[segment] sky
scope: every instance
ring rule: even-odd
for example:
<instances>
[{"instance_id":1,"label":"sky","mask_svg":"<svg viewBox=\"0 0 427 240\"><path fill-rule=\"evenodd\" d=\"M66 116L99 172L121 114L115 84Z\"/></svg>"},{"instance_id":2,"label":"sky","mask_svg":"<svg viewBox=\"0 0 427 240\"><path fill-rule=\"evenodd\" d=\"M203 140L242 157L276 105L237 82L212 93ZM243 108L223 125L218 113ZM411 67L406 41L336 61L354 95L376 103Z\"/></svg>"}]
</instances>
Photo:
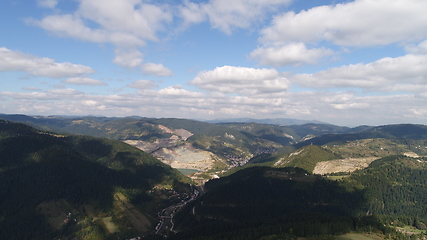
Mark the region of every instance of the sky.
<instances>
[{"instance_id":1,"label":"sky","mask_svg":"<svg viewBox=\"0 0 427 240\"><path fill-rule=\"evenodd\" d=\"M113 117L136 116L161 118L166 117L206 120L236 118L288 118L320 121L343 126L374 125L405 123L427 124L427 0L356 0L352 1L326 0L176 0L1 0L0 8L0 113L8 114L85 116L89 115Z\"/></svg>"}]
</instances>

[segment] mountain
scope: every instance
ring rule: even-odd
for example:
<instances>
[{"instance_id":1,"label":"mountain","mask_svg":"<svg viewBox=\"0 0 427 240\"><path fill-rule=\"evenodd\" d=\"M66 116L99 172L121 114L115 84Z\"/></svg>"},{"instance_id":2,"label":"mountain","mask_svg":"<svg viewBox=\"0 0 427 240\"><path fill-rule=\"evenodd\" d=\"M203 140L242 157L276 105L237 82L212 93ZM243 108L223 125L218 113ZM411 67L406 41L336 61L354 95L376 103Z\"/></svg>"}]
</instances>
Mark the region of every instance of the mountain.
<instances>
[{"instance_id":1,"label":"mountain","mask_svg":"<svg viewBox=\"0 0 427 240\"><path fill-rule=\"evenodd\" d=\"M304 169L308 172L312 173L314 169L319 162L331 160L335 159L339 159L340 157L339 155L335 154L327 149L314 145L308 145L297 150L288 155L283 156L279 160L275 162L273 166L278 168L283 167L296 167Z\"/></svg>"},{"instance_id":2,"label":"mountain","mask_svg":"<svg viewBox=\"0 0 427 240\"><path fill-rule=\"evenodd\" d=\"M246 168L223 178L211 180L205 184L207 192L177 215L175 220L178 233L170 239L228 239L294 239L298 237L315 238L329 237L350 232L374 232L381 233L383 238L400 239L410 238L395 229L398 227L411 226L422 230L426 229L427 213L425 209L427 189L427 171L426 158L418 159L397 155L379 159L373 162L365 169L356 171L351 175L336 181L310 173L300 168L288 167L283 168L257 167ZM410 239L422 238L423 234L415 235Z\"/></svg>"},{"instance_id":3,"label":"mountain","mask_svg":"<svg viewBox=\"0 0 427 240\"><path fill-rule=\"evenodd\" d=\"M119 141L85 136L72 136L38 130L23 124L0 120L0 227L2 231L0 239L54 239L61 238L70 239L74 237L81 239L111 239L123 238L154 230L154 225L157 221L157 213L162 207L170 204L176 197L168 198L173 195L179 195L176 191L188 194L190 190L190 180L174 169L146 153Z\"/></svg>"},{"instance_id":4,"label":"mountain","mask_svg":"<svg viewBox=\"0 0 427 240\"><path fill-rule=\"evenodd\" d=\"M4 119L22 122L46 131L52 131L73 134L81 134L118 140L122 141L146 151L176 168L191 168L204 171L220 171L233 166L243 165L251 158L262 153L272 152L290 142L294 142L291 135L274 137L274 134L254 134L247 131L231 128L227 126L185 119L167 118L158 119L133 117L121 118L89 117L31 117L23 115L0 115ZM264 128L269 128L269 125L264 125Z\"/></svg>"},{"instance_id":5,"label":"mountain","mask_svg":"<svg viewBox=\"0 0 427 240\"><path fill-rule=\"evenodd\" d=\"M300 147L306 145L313 144L318 145L322 145L333 142L351 141L355 140L380 138L387 139L409 139L418 140L427 139L427 126L423 125L407 124L398 124L396 125L389 125L373 127L367 127L363 131L357 132L346 133L338 134L333 134L329 133L318 136L299 143L295 146ZM356 128L359 130L361 128Z\"/></svg>"},{"instance_id":6,"label":"mountain","mask_svg":"<svg viewBox=\"0 0 427 240\"><path fill-rule=\"evenodd\" d=\"M330 161L329 165L344 164L356 166L352 168L339 167L334 170L340 169L344 171L353 171L371 162L376 159L392 155L427 156L427 126L423 125L403 124L372 127L364 126L354 129L340 129L333 128L328 131L335 129L338 133L343 131L346 133L323 134L283 147L273 153L260 155L255 157L247 162L251 165L262 165L278 167L282 167L291 166L300 167L311 173L321 162ZM328 163L322 164L323 168L327 168ZM316 172L325 172L325 170Z\"/></svg>"},{"instance_id":7,"label":"mountain","mask_svg":"<svg viewBox=\"0 0 427 240\"><path fill-rule=\"evenodd\" d=\"M188 119L166 118L146 118L134 116L123 118L112 118L88 116L84 117L31 117L23 115L0 115L1 118L23 122L43 130L67 133L88 135L123 141L139 148L151 154L160 160L178 169L186 169L202 171L198 173L193 173L193 179L202 182L228 170L235 172L234 167L246 166L246 164L258 164L282 166L298 166L276 163L281 159L287 159L289 154L308 145L322 146L325 150L333 153L337 158L365 158L364 160L409 152L422 156L427 154L427 149L418 147L425 145L427 127L423 125L404 124L380 126L361 126L352 128L320 123L307 123L299 125L285 125L263 124L252 122L225 122L216 124ZM309 168L303 168L312 173L314 165L308 164Z\"/></svg>"},{"instance_id":8,"label":"mountain","mask_svg":"<svg viewBox=\"0 0 427 240\"><path fill-rule=\"evenodd\" d=\"M229 119L219 119L206 121L206 122L215 123L257 123L261 124L278 125L300 125L309 123L324 124L323 122L315 120L303 120L287 118L264 119L243 118L231 118Z\"/></svg>"}]
</instances>

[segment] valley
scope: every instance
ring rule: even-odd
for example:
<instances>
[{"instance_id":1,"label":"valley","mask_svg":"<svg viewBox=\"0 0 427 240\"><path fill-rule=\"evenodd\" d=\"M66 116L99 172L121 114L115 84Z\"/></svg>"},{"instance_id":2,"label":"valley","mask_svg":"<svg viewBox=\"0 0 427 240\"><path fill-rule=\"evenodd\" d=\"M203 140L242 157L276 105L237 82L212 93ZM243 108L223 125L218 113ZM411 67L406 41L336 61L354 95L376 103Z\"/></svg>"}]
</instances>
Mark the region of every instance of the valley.
<instances>
[{"instance_id":1,"label":"valley","mask_svg":"<svg viewBox=\"0 0 427 240\"><path fill-rule=\"evenodd\" d=\"M7 239L130 239L138 237L145 239L221 239L294 239L298 238L319 239L345 239L369 235L375 239L423 239L427 213L424 208L427 185L427 126L406 124L371 127L348 128L319 123L308 123L301 125L271 125L256 123L211 123L182 119L110 118L85 117L72 119L60 117L51 118L5 115L6 120L0 120L0 185L0 229L7 229ZM24 232L18 230L24 228L32 229ZM19 119L26 124L13 122ZM419 230L406 231L411 227Z\"/></svg>"}]
</instances>

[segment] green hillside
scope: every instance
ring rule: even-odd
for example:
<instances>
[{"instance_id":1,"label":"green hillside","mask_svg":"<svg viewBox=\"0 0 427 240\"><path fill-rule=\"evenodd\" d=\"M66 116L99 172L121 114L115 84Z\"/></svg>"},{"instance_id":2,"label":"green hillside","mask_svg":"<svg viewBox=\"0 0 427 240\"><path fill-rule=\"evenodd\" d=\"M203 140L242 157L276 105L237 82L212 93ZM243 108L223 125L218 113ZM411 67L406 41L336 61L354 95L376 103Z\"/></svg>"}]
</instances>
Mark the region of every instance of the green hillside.
<instances>
[{"instance_id":1,"label":"green hillside","mask_svg":"<svg viewBox=\"0 0 427 240\"><path fill-rule=\"evenodd\" d=\"M363 139L372 139L376 138L391 139L400 139L427 140L427 126L423 125L405 124L399 124L397 125L388 125L369 128L363 131L355 133L335 134L324 134L314 138L296 144L297 148L308 145L312 144L317 145L324 145L329 143L351 141Z\"/></svg>"},{"instance_id":2,"label":"green hillside","mask_svg":"<svg viewBox=\"0 0 427 240\"><path fill-rule=\"evenodd\" d=\"M314 176L300 168L287 167L283 168L255 167L244 169L226 177L209 181L206 185L207 193L176 216L177 225L180 230L172 239L294 239L298 237L329 239L333 236L351 232L368 232L380 234L387 239L422 239L425 233L427 218L426 204L427 186L427 167L425 159L415 159L402 156L392 156L373 161L368 168L355 172L350 176L337 181L331 181L319 176ZM410 230L418 235L405 235L395 229L404 226L419 230Z\"/></svg>"},{"instance_id":3,"label":"green hillside","mask_svg":"<svg viewBox=\"0 0 427 240\"><path fill-rule=\"evenodd\" d=\"M279 148L275 153L259 155L250 160L249 163L254 164L259 164L280 167L288 166L301 167L310 172L313 170L317 162L343 158L385 157L392 155L402 155L406 153L414 153L420 156L427 156L427 126L421 125L403 124L391 125L375 127L367 127L365 126L358 128L361 132L334 134L325 134L291 145ZM311 126L314 124L308 124L303 127Z\"/></svg>"},{"instance_id":4,"label":"green hillside","mask_svg":"<svg viewBox=\"0 0 427 240\"><path fill-rule=\"evenodd\" d=\"M158 188L174 188L180 191L189 191L189 180L176 170L162 163L153 157L124 143L112 140L83 136L68 136L39 131L26 125L0 120L0 227L1 231L0 239L49 239L78 237L80 239L103 239L130 236L144 229L149 232L157 221L157 212L172 201ZM119 204L117 196L122 196L120 202L129 201L126 206L136 207L136 212L146 219L144 228L132 227L131 221ZM100 219L111 217L119 232L110 235ZM74 221L65 223L68 211L73 214ZM86 224L75 224L82 221Z\"/></svg>"},{"instance_id":5,"label":"green hillside","mask_svg":"<svg viewBox=\"0 0 427 240\"><path fill-rule=\"evenodd\" d=\"M319 238L347 233L351 231L380 231L392 238L400 235L390 227L385 226L381 220L375 216L367 216L364 208L365 200L364 190L355 188L349 190L346 185L339 182L327 180L317 176L313 176L299 168L282 168L254 167L245 169L223 178L209 181L206 185L207 193L176 216L177 227L181 230L171 239L291 239L299 237Z\"/></svg>"},{"instance_id":6,"label":"green hillside","mask_svg":"<svg viewBox=\"0 0 427 240\"><path fill-rule=\"evenodd\" d=\"M405 224L412 225L416 220L427 223L427 211L425 207L427 204L427 158L418 158L416 159L398 155L383 158L375 161L366 169L353 173L351 177L347 178L344 182L351 186L363 189L365 196L367 200L364 206L366 210L375 215L384 215L390 217L391 221L398 220L405 222Z\"/></svg>"},{"instance_id":7,"label":"green hillside","mask_svg":"<svg viewBox=\"0 0 427 240\"><path fill-rule=\"evenodd\" d=\"M289 154L279 155L278 159L273 164L274 167L296 167L304 169L308 172L312 173L315 167L318 162L331 160L340 158L340 156L333 153L329 150L315 145L308 145L297 150Z\"/></svg>"},{"instance_id":8,"label":"green hillside","mask_svg":"<svg viewBox=\"0 0 427 240\"><path fill-rule=\"evenodd\" d=\"M258 137L272 141L278 143L282 145L288 145L294 143L301 138L294 130L290 128L277 125L271 125L255 123L223 123L220 125L246 132Z\"/></svg>"}]
</instances>

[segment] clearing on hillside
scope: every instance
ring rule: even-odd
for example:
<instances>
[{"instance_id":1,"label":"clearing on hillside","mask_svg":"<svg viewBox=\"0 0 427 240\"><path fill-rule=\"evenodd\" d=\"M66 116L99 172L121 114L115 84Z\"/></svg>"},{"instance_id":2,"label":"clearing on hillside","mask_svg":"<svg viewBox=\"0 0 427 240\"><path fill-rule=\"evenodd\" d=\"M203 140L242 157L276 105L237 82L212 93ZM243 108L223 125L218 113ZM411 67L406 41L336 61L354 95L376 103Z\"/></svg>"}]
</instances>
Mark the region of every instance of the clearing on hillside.
<instances>
[{"instance_id":1,"label":"clearing on hillside","mask_svg":"<svg viewBox=\"0 0 427 240\"><path fill-rule=\"evenodd\" d=\"M365 158L352 158L333 160L318 162L315 167L313 171L314 174L319 174L321 175L330 173L345 172L351 172L368 167L370 163L378 159L378 157L369 157Z\"/></svg>"}]
</instances>

